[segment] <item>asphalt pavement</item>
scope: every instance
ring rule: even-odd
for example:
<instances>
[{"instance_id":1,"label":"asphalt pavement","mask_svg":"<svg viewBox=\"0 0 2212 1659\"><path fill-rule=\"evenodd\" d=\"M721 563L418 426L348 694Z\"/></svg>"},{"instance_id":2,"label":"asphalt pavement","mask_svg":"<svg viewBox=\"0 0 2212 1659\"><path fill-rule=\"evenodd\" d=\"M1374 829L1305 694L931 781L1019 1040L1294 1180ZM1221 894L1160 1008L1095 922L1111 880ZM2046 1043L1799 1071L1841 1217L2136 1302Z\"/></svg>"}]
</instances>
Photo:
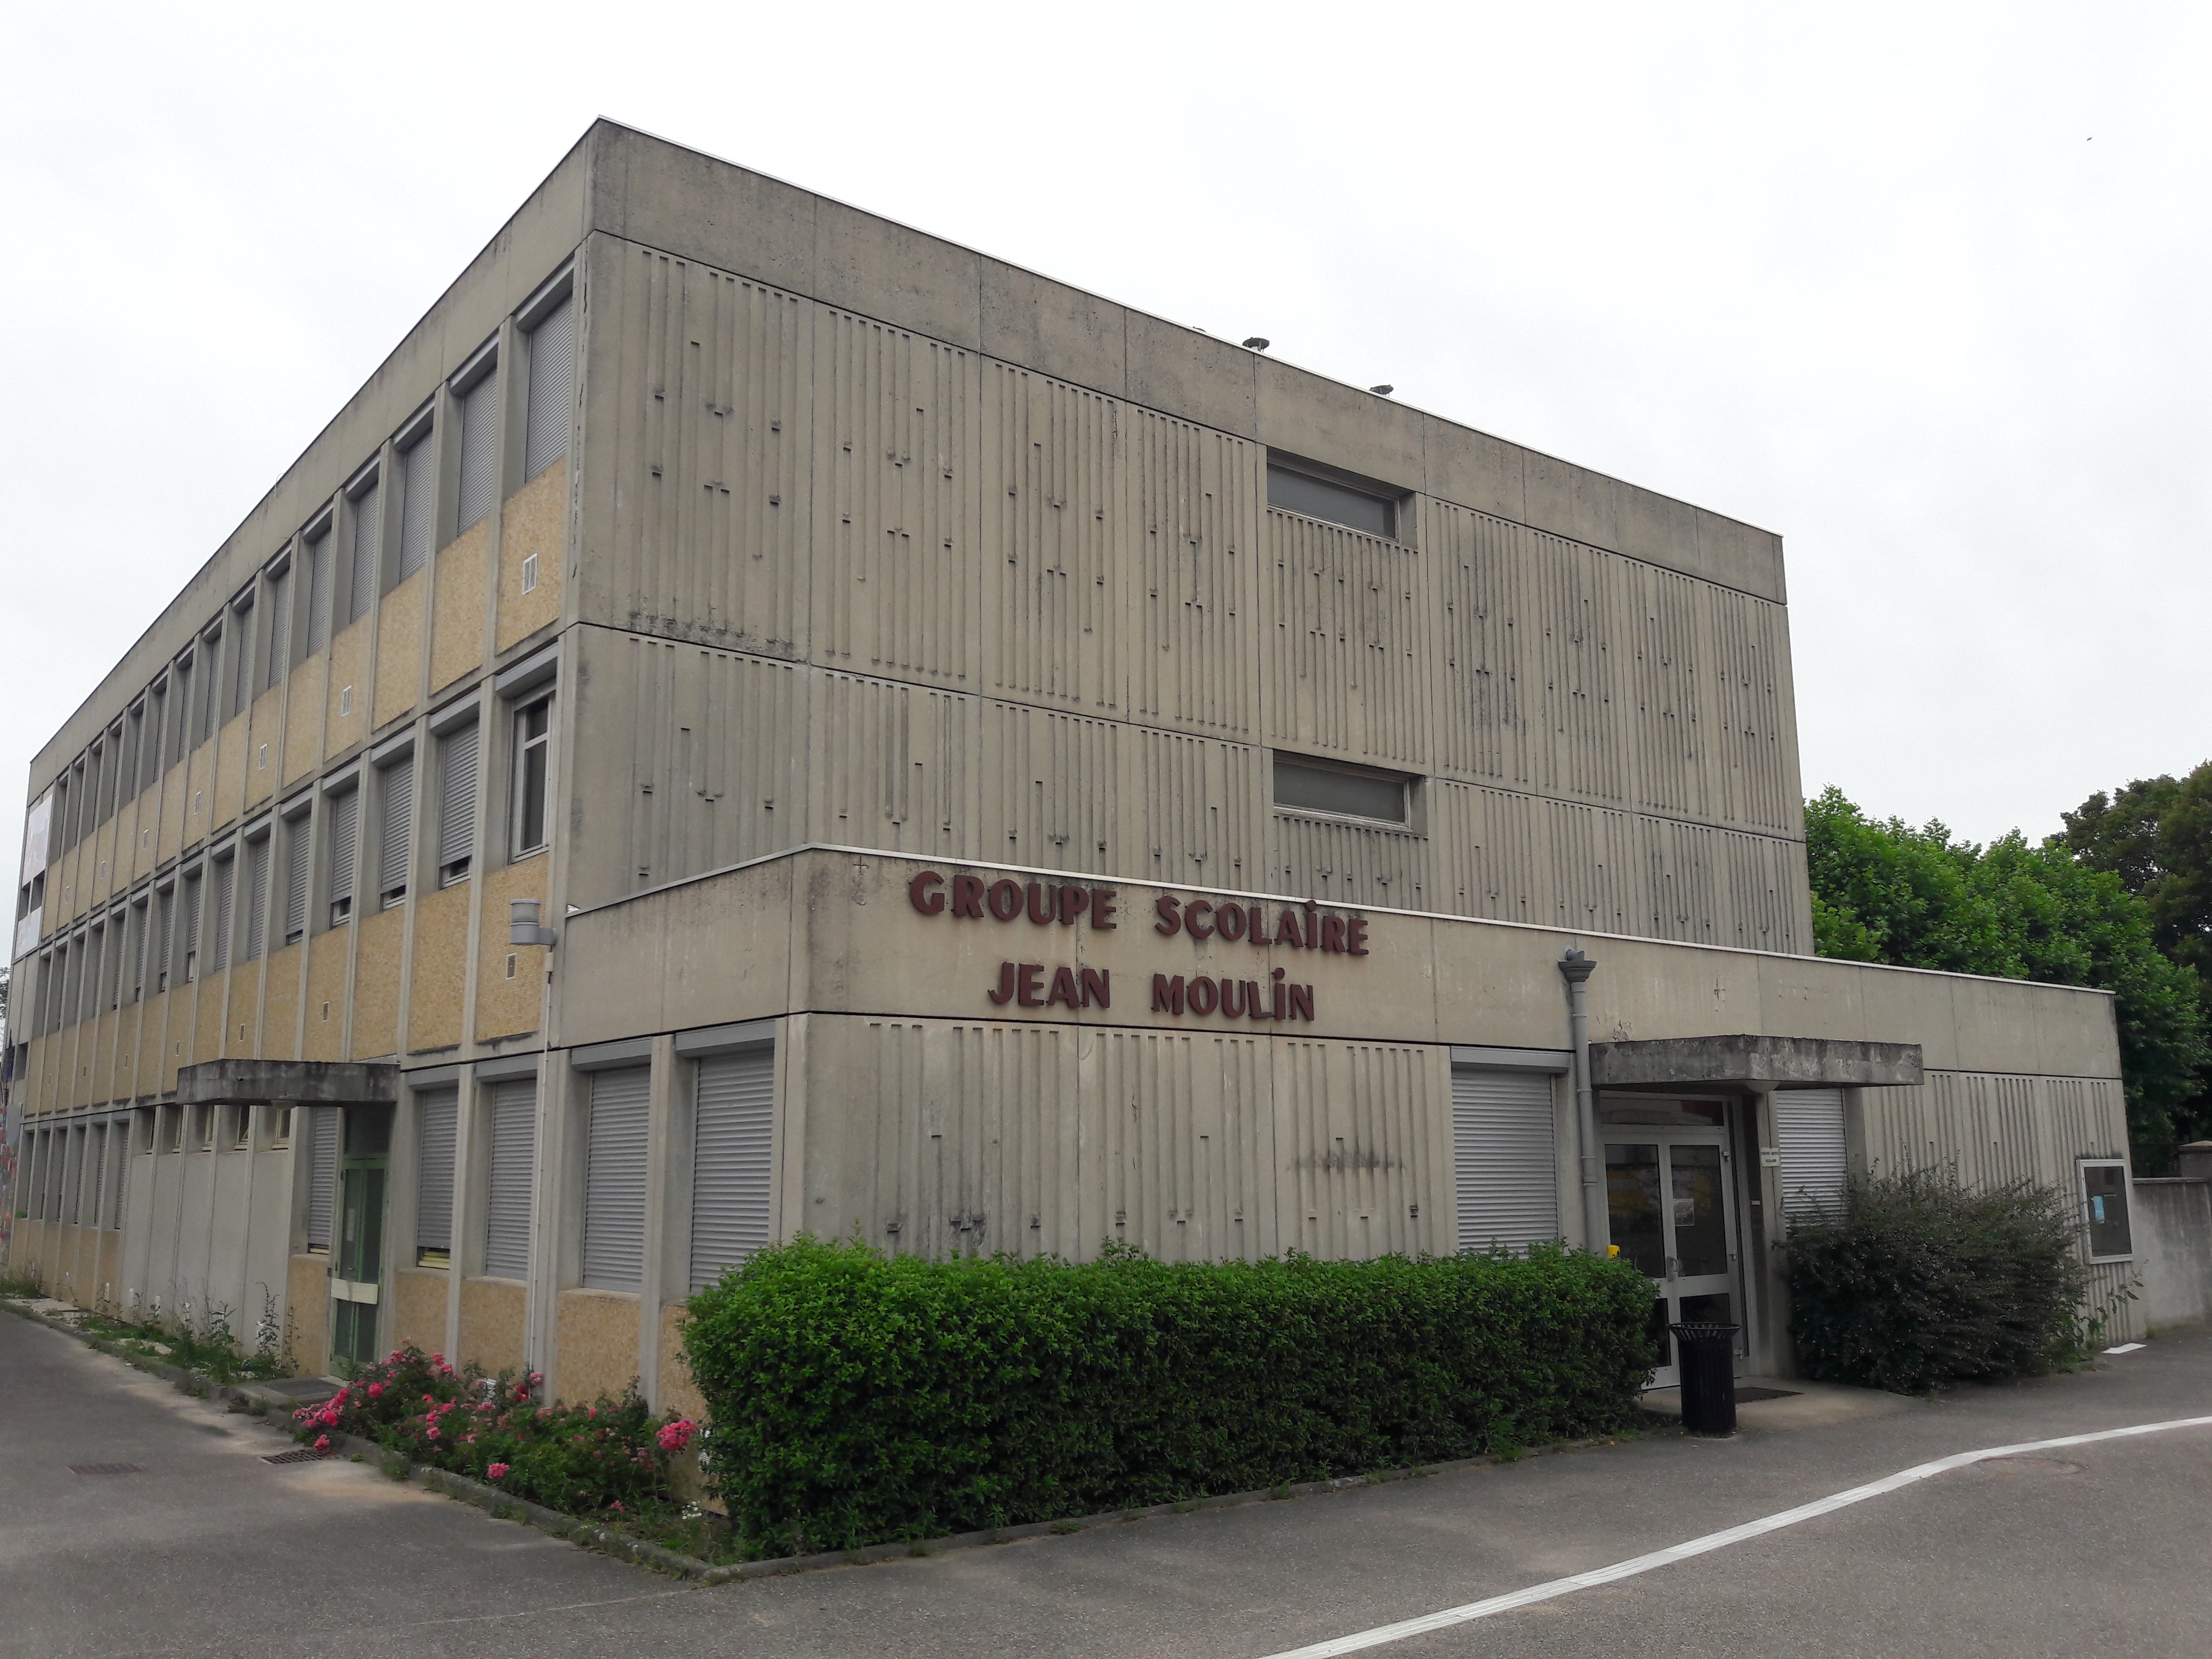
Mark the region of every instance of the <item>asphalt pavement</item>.
<instances>
[{"instance_id":1,"label":"asphalt pavement","mask_svg":"<svg viewBox=\"0 0 2212 1659\"><path fill-rule=\"evenodd\" d=\"M76 1656L790 1656L792 1659L1078 1654L1261 1659L1597 1568L1759 1518L1960 1451L2212 1413L2212 1339L2166 1339L2091 1370L1870 1413L1805 1418L1710 1443L1671 1432L1425 1479L1101 1528L1073 1534L700 1589L676 1584L343 1461L272 1467L261 1455L289 1443L277 1430L185 1395L58 1333L0 1314L0 1655ZM1591 1656L2190 1656L2212 1652L2212 1425L1984 1462L1641 1576L1365 1650L1391 1659ZM79 1475L70 1466L117 1463L143 1473Z\"/></svg>"}]
</instances>

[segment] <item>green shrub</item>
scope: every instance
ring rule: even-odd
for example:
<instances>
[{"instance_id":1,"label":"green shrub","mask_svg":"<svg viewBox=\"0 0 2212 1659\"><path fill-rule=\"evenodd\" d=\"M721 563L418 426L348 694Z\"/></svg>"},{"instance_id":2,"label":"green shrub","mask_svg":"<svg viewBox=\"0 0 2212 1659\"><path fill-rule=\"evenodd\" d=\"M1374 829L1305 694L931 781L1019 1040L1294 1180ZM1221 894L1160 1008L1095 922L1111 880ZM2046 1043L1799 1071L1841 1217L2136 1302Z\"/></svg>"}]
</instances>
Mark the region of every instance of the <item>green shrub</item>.
<instances>
[{"instance_id":1,"label":"green shrub","mask_svg":"<svg viewBox=\"0 0 2212 1659\"><path fill-rule=\"evenodd\" d=\"M1254 1263L1166 1265L1121 1249L1091 1264L1005 1257L936 1262L805 1238L762 1251L692 1301L684 1338L691 1370L710 1408L704 1463L736 1526L761 1554L839 1549L1248 1490L1589 1433L1620 1424L1656 1358L1646 1337L1650 1285L1627 1265L1549 1249L1522 1261L1486 1256L1327 1262L1300 1255Z\"/></svg>"},{"instance_id":2,"label":"green shrub","mask_svg":"<svg viewBox=\"0 0 2212 1659\"><path fill-rule=\"evenodd\" d=\"M1923 1393L1953 1382L1995 1380L2046 1371L2077 1348L2086 1281L2071 1206L2057 1191L2025 1181L1990 1189L1968 1189L1946 1168L1852 1180L1840 1210L1791 1231L1786 1255L1794 1305L1792 1326L1799 1363L1815 1378L1907 1393Z\"/></svg>"}]
</instances>

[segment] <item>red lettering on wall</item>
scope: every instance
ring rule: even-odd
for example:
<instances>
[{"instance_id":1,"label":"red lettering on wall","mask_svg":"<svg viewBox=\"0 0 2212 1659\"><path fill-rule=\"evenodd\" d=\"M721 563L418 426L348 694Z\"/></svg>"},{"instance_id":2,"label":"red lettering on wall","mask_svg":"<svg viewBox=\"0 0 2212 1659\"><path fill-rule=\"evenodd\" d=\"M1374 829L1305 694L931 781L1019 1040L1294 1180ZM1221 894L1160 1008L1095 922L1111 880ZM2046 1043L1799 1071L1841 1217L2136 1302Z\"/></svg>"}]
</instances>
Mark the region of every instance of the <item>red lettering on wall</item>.
<instances>
[{"instance_id":1,"label":"red lettering on wall","mask_svg":"<svg viewBox=\"0 0 2212 1659\"><path fill-rule=\"evenodd\" d=\"M1092 888L1090 896L1090 906L1093 928L1111 931L1116 925L1111 919L1116 912L1116 888Z\"/></svg>"},{"instance_id":2,"label":"red lettering on wall","mask_svg":"<svg viewBox=\"0 0 2212 1659\"><path fill-rule=\"evenodd\" d=\"M1224 1018L1232 1018L1239 1017L1246 1012L1243 983L1224 977L1219 980L1219 1010Z\"/></svg>"},{"instance_id":3,"label":"red lettering on wall","mask_svg":"<svg viewBox=\"0 0 2212 1659\"><path fill-rule=\"evenodd\" d=\"M1368 925L1366 918L1355 916L1350 920L1347 925L1346 954L1364 957L1369 953L1365 944Z\"/></svg>"},{"instance_id":4,"label":"red lettering on wall","mask_svg":"<svg viewBox=\"0 0 2212 1659\"><path fill-rule=\"evenodd\" d=\"M1254 904L1247 908L1249 922L1248 938L1255 947L1264 948L1271 942L1267 933L1264 906Z\"/></svg>"},{"instance_id":5,"label":"red lettering on wall","mask_svg":"<svg viewBox=\"0 0 2212 1659\"><path fill-rule=\"evenodd\" d=\"M1064 885L1058 890L1057 902L1057 914L1060 925L1069 927L1089 908L1090 890L1079 885Z\"/></svg>"},{"instance_id":6,"label":"red lettering on wall","mask_svg":"<svg viewBox=\"0 0 2212 1659\"><path fill-rule=\"evenodd\" d=\"M951 913L953 916L981 919L984 915L983 902L987 884L980 877L963 872L954 876Z\"/></svg>"},{"instance_id":7,"label":"red lettering on wall","mask_svg":"<svg viewBox=\"0 0 2212 1659\"><path fill-rule=\"evenodd\" d=\"M944 884L943 877L933 871L924 871L915 876L908 884L909 899L914 908L925 915L942 913L945 906L945 896L940 890Z\"/></svg>"},{"instance_id":8,"label":"red lettering on wall","mask_svg":"<svg viewBox=\"0 0 2212 1659\"><path fill-rule=\"evenodd\" d=\"M1257 1020L1273 1018L1262 1000L1261 987L1255 981L1245 981L1243 984L1243 1000L1244 1012L1248 1018Z\"/></svg>"},{"instance_id":9,"label":"red lettering on wall","mask_svg":"<svg viewBox=\"0 0 2212 1659\"><path fill-rule=\"evenodd\" d=\"M1048 1006L1057 1004L1073 1009L1079 1006L1079 994L1074 973L1068 966L1056 967L1050 989L1046 999Z\"/></svg>"},{"instance_id":10,"label":"red lettering on wall","mask_svg":"<svg viewBox=\"0 0 2212 1659\"><path fill-rule=\"evenodd\" d=\"M1239 903L1223 903L1218 909L1216 927L1219 937L1225 940L1234 941L1244 938L1247 928L1247 912Z\"/></svg>"},{"instance_id":11,"label":"red lettering on wall","mask_svg":"<svg viewBox=\"0 0 2212 1659\"><path fill-rule=\"evenodd\" d=\"M988 902L992 915L1000 921L1012 921L1021 914L1024 902L1023 892L1020 884L1009 878L1003 878L991 885L988 890Z\"/></svg>"},{"instance_id":12,"label":"red lettering on wall","mask_svg":"<svg viewBox=\"0 0 2212 1659\"><path fill-rule=\"evenodd\" d=\"M1171 936L1182 930L1182 922L1179 915L1180 902L1170 895L1162 894L1156 902L1156 914L1158 918L1155 924L1156 931L1164 935Z\"/></svg>"},{"instance_id":13,"label":"red lettering on wall","mask_svg":"<svg viewBox=\"0 0 2212 1659\"><path fill-rule=\"evenodd\" d=\"M1297 923L1297 912L1285 908L1279 915L1274 941L1278 944L1302 947L1305 942L1300 933Z\"/></svg>"},{"instance_id":14,"label":"red lettering on wall","mask_svg":"<svg viewBox=\"0 0 2212 1659\"><path fill-rule=\"evenodd\" d=\"M1110 1008L1110 970L1085 968L1080 970L1082 991L1082 1006Z\"/></svg>"},{"instance_id":15,"label":"red lettering on wall","mask_svg":"<svg viewBox=\"0 0 2212 1659\"><path fill-rule=\"evenodd\" d=\"M1025 963L1018 965L1017 992L1018 1006L1024 1007L1039 1007L1044 1006L1041 983L1044 969L1042 963Z\"/></svg>"},{"instance_id":16,"label":"red lettering on wall","mask_svg":"<svg viewBox=\"0 0 2212 1659\"><path fill-rule=\"evenodd\" d=\"M1157 974L1152 976L1152 1012L1181 1015L1184 1009L1185 981L1182 975L1171 977Z\"/></svg>"},{"instance_id":17,"label":"red lettering on wall","mask_svg":"<svg viewBox=\"0 0 2212 1659\"><path fill-rule=\"evenodd\" d=\"M1054 889L1042 883L1031 882L1027 885L1027 913L1031 923L1037 925L1049 925L1054 919Z\"/></svg>"},{"instance_id":18,"label":"red lettering on wall","mask_svg":"<svg viewBox=\"0 0 2212 1659\"><path fill-rule=\"evenodd\" d=\"M1218 988L1214 980L1206 976L1197 976L1189 982L1187 994L1188 1003L1191 1012L1208 1016L1214 1012L1219 1000Z\"/></svg>"},{"instance_id":19,"label":"red lettering on wall","mask_svg":"<svg viewBox=\"0 0 2212 1659\"><path fill-rule=\"evenodd\" d=\"M999 986L987 992L991 1002L1002 1006L1011 1000L1015 994L1015 965L1012 961L1002 962Z\"/></svg>"},{"instance_id":20,"label":"red lettering on wall","mask_svg":"<svg viewBox=\"0 0 2212 1659\"><path fill-rule=\"evenodd\" d=\"M1293 983L1287 986L1290 1017L1312 1022L1315 1018L1314 988L1310 984L1300 985Z\"/></svg>"},{"instance_id":21,"label":"red lettering on wall","mask_svg":"<svg viewBox=\"0 0 2212 1659\"><path fill-rule=\"evenodd\" d=\"M1342 953L1345 950L1346 927L1344 918L1331 915L1321 918L1321 948L1327 952Z\"/></svg>"},{"instance_id":22,"label":"red lettering on wall","mask_svg":"<svg viewBox=\"0 0 2212 1659\"><path fill-rule=\"evenodd\" d=\"M1213 907L1210 902L1202 901L1192 901L1185 913L1184 926L1194 939L1206 939L1213 936L1214 927L1212 919ZM1200 925L1202 912L1207 919L1204 927Z\"/></svg>"}]
</instances>

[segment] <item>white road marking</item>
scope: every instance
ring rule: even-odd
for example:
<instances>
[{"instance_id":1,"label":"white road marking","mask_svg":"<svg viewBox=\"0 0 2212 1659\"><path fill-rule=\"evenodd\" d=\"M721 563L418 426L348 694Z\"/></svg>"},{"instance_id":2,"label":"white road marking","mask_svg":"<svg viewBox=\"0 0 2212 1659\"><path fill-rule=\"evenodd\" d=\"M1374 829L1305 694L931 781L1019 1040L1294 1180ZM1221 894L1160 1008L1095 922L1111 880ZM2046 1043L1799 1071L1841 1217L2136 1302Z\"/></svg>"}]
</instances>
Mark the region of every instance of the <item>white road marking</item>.
<instances>
[{"instance_id":1,"label":"white road marking","mask_svg":"<svg viewBox=\"0 0 2212 1659\"><path fill-rule=\"evenodd\" d=\"M1983 1461L2181 1429L2212 1426L2212 1416L2199 1416L1964 1452L1917 1466L1784 1511L1595 1570L1534 1585L1517 1591L1273 1655L1267 1659L1330 1659L1486 1617L1647 1572L1831 1513L1948 1471Z\"/></svg>"},{"instance_id":2,"label":"white road marking","mask_svg":"<svg viewBox=\"0 0 2212 1659\"><path fill-rule=\"evenodd\" d=\"M2105 1349L2103 1352L2108 1355L2119 1355L2138 1351L2146 1345L2139 1342L2130 1342Z\"/></svg>"}]
</instances>

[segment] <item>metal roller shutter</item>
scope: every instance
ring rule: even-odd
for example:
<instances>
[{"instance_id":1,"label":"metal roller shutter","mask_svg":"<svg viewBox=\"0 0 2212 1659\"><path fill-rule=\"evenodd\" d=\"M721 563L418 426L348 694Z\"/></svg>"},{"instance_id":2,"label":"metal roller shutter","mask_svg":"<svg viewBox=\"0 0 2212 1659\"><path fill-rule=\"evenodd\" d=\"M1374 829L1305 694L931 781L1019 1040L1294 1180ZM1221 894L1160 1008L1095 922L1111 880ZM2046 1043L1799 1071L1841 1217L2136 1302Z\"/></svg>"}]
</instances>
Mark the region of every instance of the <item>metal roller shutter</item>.
<instances>
[{"instance_id":1,"label":"metal roller shutter","mask_svg":"<svg viewBox=\"0 0 2212 1659\"><path fill-rule=\"evenodd\" d=\"M460 448L459 468L456 535L464 533L488 514L495 502L498 485L495 470L499 374L495 368L478 380L459 400Z\"/></svg>"},{"instance_id":2,"label":"metal roller shutter","mask_svg":"<svg viewBox=\"0 0 2212 1659\"><path fill-rule=\"evenodd\" d=\"M381 771L380 786L383 794L379 878L380 902L387 902L404 895L408 884L413 800L412 757L392 763Z\"/></svg>"},{"instance_id":3,"label":"metal roller shutter","mask_svg":"<svg viewBox=\"0 0 2212 1659\"><path fill-rule=\"evenodd\" d=\"M338 1159L338 1108L331 1107L307 1108L307 1122L309 1155L307 1243L308 1249L327 1251L331 1247L332 1218Z\"/></svg>"},{"instance_id":4,"label":"metal roller shutter","mask_svg":"<svg viewBox=\"0 0 2212 1659\"><path fill-rule=\"evenodd\" d=\"M355 501L350 574L347 618L349 623L366 614L376 597L380 545L380 484L373 484Z\"/></svg>"},{"instance_id":5,"label":"metal roller shutter","mask_svg":"<svg viewBox=\"0 0 2212 1659\"><path fill-rule=\"evenodd\" d=\"M330 799L332 820L331 840L330 897L335 915L339 914L338 907L353 896L357 851L361 797L357 787Z\"/></svg>"},{"instance_id":6,"label":"metal roller shutter","mask_svg":"<svg viewBox=\"0 0 2212 1659\"><path fill-rule=\"evenodd\" d=\"M129 1179L132 1151L134 1120L127 1115L112 1120L110 1137L111 1154L115 1163L110 1225L111 1230L121 1230L127 1216Z\"/></svg>"},{"instance_id":7,"label":"metal roller shutter","mask_svg":"<svg viewBox=\"0 0 2212 1659\"><path fill-rule=\"evenodd\" d=\"M1778 1146L1782 1157L1781 1172L1785 1222L1793 1224L1813 1221L1822 1209L1839 1211L1848 1174L1842 1091L1838 1090L1783 1090L1773 1094Z\"/></svg>"},{"instance_id":8,"label":"metal roller shutter","mask_svg":"<svg viewBox=\"0 0 2212 1659\"><path fill-rule=\"evenodd\" d=\"M525 479L533 477L568 452L572 421L571 395L574 368L573 303L566 299L542 319L530 335L529 368L530 381L524 448Z\"/></svg>"},{"instance_id":9,"label":"metal roller shutter","mask_svg":"<svg viewBox=\"0 0 2212 1659\"><path fill-rule=\"evenodd\" d=\"M484 1273L492 1276L526 1279L529 1273L531 1213L536 1118L536 1082L532 1078L499 1082L491 1086L491 1137L486 1218Z\"/></svg>"},{"instance_id":10,"label":"metal roller shutter","mask_svg":"<svg viewBox=\"0 0 2212 1659\"><path fill-rule=\"evenodd\" d=\"M597 1072L592 1077L588 1127L581 1283L590 1288L634 1291L641 1289L647 1183L647 1128L651 1067L640 1066Z\"/></svg>"},{"instance_id":11,"label":"metal roller shutter","mask_svg":"<svg viewBox=\"0 0 2212 1659\"><path fill-rule=\"evenodd\" d=\"M237 863L234 855L215 862L206 924L212 932L210 943L210 970L220 972L228 967L229 961L231 911Z\"/></svg>"},{"instance_id":12,"label":"metal roller shutter","mask_svg":"<svg viewBox=\"0 0 2212 1659\"><path fill-rule=\"evenodd\" d=\"M311 875L311 818L304 813L287 822L283 830L287 842L287 863L284 920L286 943L291 943L303 937L307 930Z\"/></svg>"},{"instance_id":13,"label":"metal roller shutter","mask_svg":"<svg viewBox=\"0 0 2212 1659\"><path fill-rule=\"evenodd\" d=\"M272 689L284 680L289 668L290 635L292 599L292 571L289 566L283 572L269 579L267 592L269 623L269 642L264 689Z\"/></svg>"},{"instance_id":14,"label":"metal roller shutter","mask_svg":"<svg viewBox=\"0 0 2212 1659\"><path fill-rule=\"evenodd\" d=\"M479 727L474 721L440 739L439 834L437 856L442 880L459 865L463 874L473 848Z\"/></svg>"},{"instance_id":15,"label":"metal roller shutter","mask_svg":"<svg viewBox=\"0 0 2212 1659\"><path fill-rule=\"evenodd\" d=\"M79 1127L70 1131L64 1175L64 1183L63 1222L73 1226L80 1224L86 1172L85 1165L86 1129Z\"/></svg>"},{"instance_id":16,"label":"metal roller shutter","mask_svg":"<svg viewBox=\"0 0 2212 1659\"><path fill-rule=\"evenodd\" d=\"M458 1086L449 1085L423 1091L420 1096L421 1123L417 1142L416 1243L417 1251L451 1251L458 1124Z\"/></svg>"},{"instance_id":17,"label":"metal roller shutter","mask_svg":"<svg viewBox=\"0 0 2212 1659\"><path fill-rule=\"evenodd\" d=\"M436 480L434 466L435 447L431 433L427 429L401 456L400 483L402 491L400 543L397 580L403 581L427 565L434 538Z\"/></svg>"},{"instance_id":18,"label":"metal roller shutter","mask_svg":"<svg viewBox=\"0 0 2212 1659\"><path fill-rule=\"evenodd\" d=\"M1453 1146L1456 1204L1456 1240L1459 1249L1518 1249L1559 1237L1553 1077L1550 1073L1487 1071L1455 1067L1452 1079Z\"/></svg>"},{"instance_id":19,"label":"metal roller shutter","mask_svg":"<svg viewBox=\"0 0 2212 1659\"><path fill-rule=\"evenodd\" d=\"M248 847L246 856L246 902L245 908L245 931L239 951L240 961L250 962L258 958L262 952L267 922L268 872L271 842L267 836Z\"/></svg>"},{"instance_id":20,"label":"metal roller shutter","mask_svg":"<svg viewBox=\"0 0 2212 1659\"><path fill-rule=\"evenodd\" d=\"M333 536L327 527L307 544L306 550L308 578L307 598L308 601L307 654L312 656L325 648L330 636L331 567Z\"/></svg>"},{"instance_id":21,"label":"metal roller shutter","mask_svg":"<svg viewBox=\"0 0 2212 1659\"><path fill-rule=\"evenodd\" d=\"M104 1121L90 1127L88 1156L89 1188L87 1222L96 1228L109 1224L105 1205L107 1198L108 1126Z\"/></svg>"},{"instance_id":22,"label":"metal roller shutter","mask_svg":"<svg viewBox=\"0 0 2212 1659\"><path fill-rule=\"evenodd\" d=\"M773 1132L774 1052L769 1047L706 1058L698 1063L695 1098L695 1137L689 1288L697 1292L769 1242Z\"/></svg>"}]
</instances>

